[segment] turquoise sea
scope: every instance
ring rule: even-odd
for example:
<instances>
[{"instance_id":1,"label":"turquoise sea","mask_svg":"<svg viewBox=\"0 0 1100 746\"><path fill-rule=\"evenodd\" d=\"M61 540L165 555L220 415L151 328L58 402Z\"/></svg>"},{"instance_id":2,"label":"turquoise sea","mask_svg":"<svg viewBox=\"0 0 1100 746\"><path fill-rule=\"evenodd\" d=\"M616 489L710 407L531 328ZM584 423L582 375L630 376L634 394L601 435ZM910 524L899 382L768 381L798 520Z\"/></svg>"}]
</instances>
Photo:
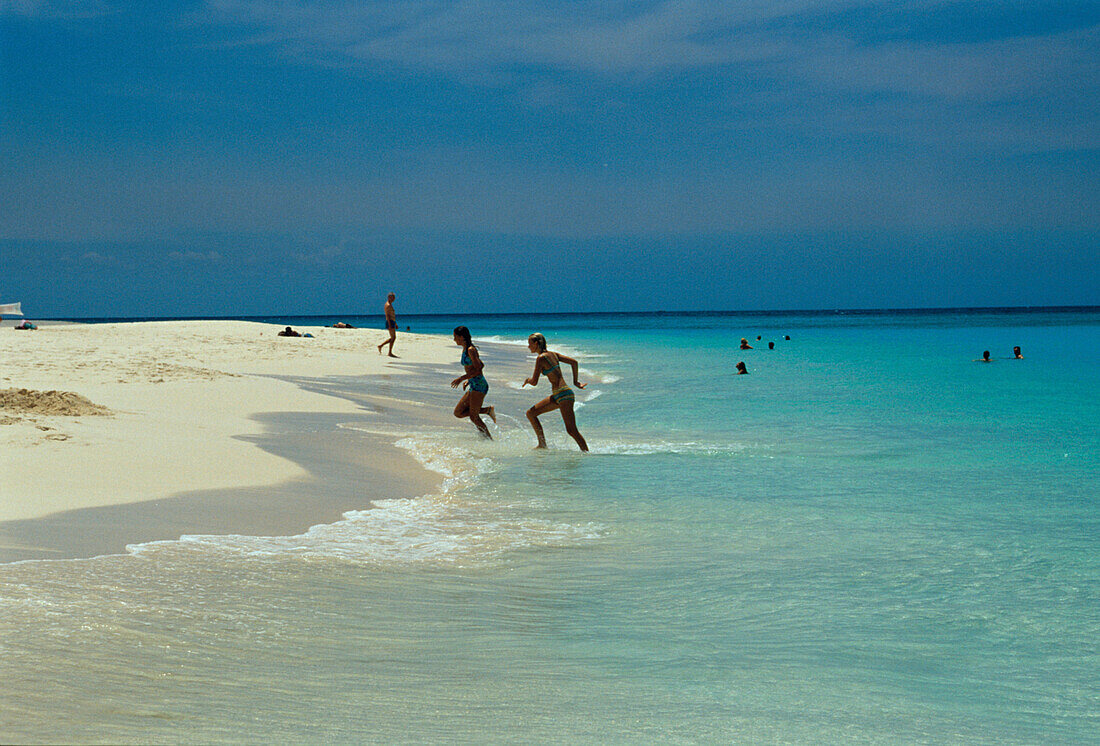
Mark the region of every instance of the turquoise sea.
<instances>
[{"instance_id":1,"label":"turquoise sea","mask_svg":"<svg viewBox=\"0 0 1100 746\"><path fill-rule=\"evenodd\" d=\"M0 741L535 743L1100 743L1100 308L977 311L400 317L401 328L445 334L462 322L483 342L492 400L502 415L493 443L477 439L472 427L393 435L403 448L447 476L444 493L380 503L297 537L201 537L134 547L124 556L0 565ZM535 330L580 360L585 388L576 418L593 451L580 455L553 414L545 419L551 450L537 453L522 410L543 395L493 377L493 360L526 361L523 340ZM334 319L272 318L273 324L333 323ZM436 397L393 382L390 395ZM342 387L370 386L349 376ZM993 363L974 362L990 349Z\"/></svg>"}]
</instances>

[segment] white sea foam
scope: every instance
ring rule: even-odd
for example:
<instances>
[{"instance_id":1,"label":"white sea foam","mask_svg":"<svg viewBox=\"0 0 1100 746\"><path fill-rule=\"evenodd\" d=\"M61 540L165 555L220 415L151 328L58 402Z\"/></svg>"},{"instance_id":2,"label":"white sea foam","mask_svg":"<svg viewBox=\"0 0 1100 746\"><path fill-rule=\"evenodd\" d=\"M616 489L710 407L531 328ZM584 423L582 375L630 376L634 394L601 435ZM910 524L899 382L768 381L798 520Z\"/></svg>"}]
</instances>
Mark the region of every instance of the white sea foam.
<instances>
[{"instance_id":1,"label":"white sea foam","mask_svg":"<svg viewBox=\"0 0 1100 746\"><path fill-rule=\"evenodd\" d=\"M575 404L575 409L583 408L587 403L592 401L601 396L603 392L598 389L584 389L583 398L577 400Z\"/></svg>"},{"instance_id":2,"label":"white sea foam","mask_svg":"<svg viewBox=\"0 0 1100 746\"><path fill-rule=\"evenodd\" d=\"M589 439L589 445L592 453L606 455L633 455L676 454L713 455L740 455L749 453L749 446L737 443L707 443L690 441L680 442L658 441L654 442L596 441Z\"/></svg>"},{"instance_id":3,"label":"white sea foam","mask_svg":"<svg viewBox=\"0 0 1100 746\"><path fill-rule=\"evenodd\" d=\"M607 357L600 353L593 353L587 352L580 348L570 346L566 344L559 344L552 341L548 345L553 351L558 351L571 357L582 357L590 359ZM522 347L527 350L528 344L527 338L520 339L498 336L479 336L478 341L497 344Z\"/></svg>"},{"instance_id":4,"label":"white sea foam","mask_svg":"<svg viewBox=\"0 0 1100 746\"><path fill-rule=\"evenodd\" d=\"M302 534L293 536L186 535L177 540L130 545L125 548L134 555L187 552L194 551L253 559L298 559L306 561L335 561L359 564L465 564L491 560L511 550L546 544L559 546L592 540L602 535L602 528L593 525L577 526L527 518L493 518L485 505L452 499L445 495L429 495L414 499L380 500L371 509L345 512L342 520L329 524L318 524Z\"/></svg>"},{"instance_id":5,"label":"white sea foam","mask_svg":"<svg viewBox=\"0 0 1100 746\"><path fill-rule=\"evenodd\" d=\"M558 344L551 340L548 347L552 350L567 355L571 358L583 358L589 360L607 358L605 354L597 352L587 352L581 348L566 344ZM476 341L498 344L505 344L509 347L519 347L527 349L527 338L517 339L506 337L488 336L490 337L478 337Z\"/></svg>"},{"instance_id":6,"label":"white sea foam","mask_svg":"<svg viewBox=\"0 0 1100 746\"><path fill-rule=\"evenodd\" d=\"M495 335L488 336L479 336L478 341L490 343L514 346L520 346L526 348L528 343L526 339L518 339L503 337Z\"/></svg>"},{"instance_id":7,"label":"white sea foam","mask_svg":"<svg viewBox=\"0 0 1100 746\"><path fill-rule=\"evenodd\" d=\"M313 562L335 561L357 564L467 564L493 560L510 551L535 546L566 546L601 538L605 529L596 525L573 525L534 518L511 506L498 505L480 495L474 487L481 477L497 469L497 462L462 445L456 432L448 431L402 438L395 444L409 452L423 466L444 476L441 493L409 499L376 500L370 509L349 511L336 523L315 525L302 534L291 536L185 535L176 540L127 545L127 552L136 556L199 552L251 559L294 559ZM482 445L505 455L522 453L530 448L524 431L512 427L501 437Z\"/></svg>"}]
</instances>

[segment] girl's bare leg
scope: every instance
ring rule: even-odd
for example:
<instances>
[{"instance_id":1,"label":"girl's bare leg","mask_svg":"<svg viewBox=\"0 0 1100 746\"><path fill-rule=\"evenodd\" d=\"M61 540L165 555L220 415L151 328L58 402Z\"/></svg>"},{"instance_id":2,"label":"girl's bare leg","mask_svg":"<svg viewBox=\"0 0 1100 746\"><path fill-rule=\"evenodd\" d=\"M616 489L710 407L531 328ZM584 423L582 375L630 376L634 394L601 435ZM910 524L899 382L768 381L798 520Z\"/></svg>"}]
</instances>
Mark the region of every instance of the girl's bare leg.
<instances>
[{"instance_id":1,"label":"girl's bare leg","mask_svg":"<svg viewBox=\"0 0 1100 746\"><path fill-rule=\"evenodd\" d=\"M534 430L538 441L536 448L543 449L547 448L543 429L538 417L540 415L558 408L558 404L548 397L533 406L527 411L526 415Z\"/></svg>"},{"instance_id":2,"label":"girl's bare leg","mask_svg":"<svg viewBox=\"0 0 1100 746\"><path fill-rule=\"evenodd\" d=\"M485 397L485 393L476 391L468 391L464 398L468 398L467 402L468 408L468 415L471 421L484 437L491 440L492 437L487 426L479 415L486 410L481 407Z\"/></svg>"},{"instance_id":3,"label":"girl's bare leg","mask_svg":"<svg viewBox=\"0 0 1100 746\"><path fill-rule=\"evenodd\" d=\"M453 413L456 418L465 418L469 416L470 411L469 400L471 392L467 391L461 398L458 403L457 403Z\"/></svg>"},{"instance_id":4,"label":"girl's bare leg","mask_svg":"<svg viewBox=\"0 0 1100 746\"><path fill-rule=\"evenodd\" d=\"M560 409L567 432L576 442L583 453L589 450L585 440L579 431L576 425L573 407L573 401L564 401L561 406Z\"/></svg>"}]
</instances>

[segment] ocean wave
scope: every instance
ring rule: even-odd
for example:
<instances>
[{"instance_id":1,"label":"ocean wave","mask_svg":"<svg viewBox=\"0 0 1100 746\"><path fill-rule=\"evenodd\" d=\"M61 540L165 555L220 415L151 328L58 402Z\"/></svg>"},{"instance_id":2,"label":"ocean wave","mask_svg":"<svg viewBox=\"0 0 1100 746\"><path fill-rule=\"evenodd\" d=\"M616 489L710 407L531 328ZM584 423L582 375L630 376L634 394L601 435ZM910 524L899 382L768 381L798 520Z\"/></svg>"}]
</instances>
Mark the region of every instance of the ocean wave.
<instances>
[{"instance_id":1,"label":"ocean wave","mask_svg":"<svg viewBox=\"0 0 1100 746\"><path fill-rule=\"evenodd\" d=\"M334 562L367 565L467 565L493 560L508 552L540 545L577 545L603 536L599 526L578 526L535 519L511 518L490 518L483 505L456 501L445 495L433 495L412 499L380 500L367 510L346 512L341 521L313 526L303 534L293 536L187 535L173 541L160 541L126 546L127 552L135 556L198 553L259 560L290 559L312 562Z\"/></svg>"},{"instance_id":2,"label":"ocean wave","mask_svg":"<svg viewBox=\"0 0 1100 746\"><path fill-rule=\"evenodd\" d=\"M579 366L579 374L582 379L587 379L598 383L609 384L615 383L622 379L618 375L606 374L586 368L583 366Z\"/></svg>"},{"instance_id":3,"label":"ocean wave","mask_svg":"<svg viewBox=\"0 0 1100 746\"><path fill-rule=\"evenodd\" d=\"M405 450L426 469L437 472L444 477L443 488L444 495L461 487L470 486L478 476L494 471L496 465L489 456L476 454L447 437L433 434L401 438L394 445Z\"/></svg>"},{"instance_id":4,"label":"ocean wave","mask_svg":"<svg viewBox=\"0 0 1100 746\"><path fill-rule=\"evenodd\" d=\"M590 359L604 359L609 357L602 353L588 352L582 348L571 346L567 344L552 343L548 346L553 350L571 357ZM496 335L477 336L477 342L503 345L528 349L528 338L514 338Z\"/></svg>"},{"instance_id":5,"label":"ocean wave","mask_svg":"<svg viewBox=\"0 0 1100 746\"><path fill-rule=\"evenodd\" d=\"M527 349L527 338L521 339L503 337L496 335L489 335L487 336L479 336L477 341L482 342L513 346L520 346Z\"/></svg>"},{"instance_id":6,"label":"ocean wave","mask_svg":"<svg viewBox=\"0 0 1100 746\"><path fill-rule=\"evenodd\" d=\"M546 520L530 515L529 507L501 505L477 489L477 482L500 467L493 457L514 455L530 451L527 433L517 427L510 429L495 441L477 441L478 452L469 447L468 433L450 430L423 433L398 439L396 445L410 453L422 466L443 476L441 492L408 499L376 499L369 509L348 511L335 523L316 525L295 536L185 535L176 540L127 545L127 553L137 556L203 552L253 560L295 559L312 562L335 562L369 565L467 565L496 560L511 551L540 546L575 546L603 537L607 529L595 524L574 525Z\"/></svg>"},{"instance_id":7,"label":"ocean wave","mask_svg":"<svg viewBox=\"0 0 1100 746\"><path fill-rule=\"evenodd\" d=\"M738 443L707 443L691 441L679 442L660 441L652 442L606 441L590 439L589 444L592 453L604 455L646 455L661 454L732 455L746 454L749 450L749 445Z\"/></svg>"},{"instance_id":8,"label":"ocean wave","mask_svg":"<svg viewBox=\"0 0 1100 746\"><path fill-rule=\"evenodd\" d=\"M584 389L583 398L577 399L574 406L575 409L581 409L588 403L602 396L603 392L598 389Z\"/></svg>"}]
</instances>

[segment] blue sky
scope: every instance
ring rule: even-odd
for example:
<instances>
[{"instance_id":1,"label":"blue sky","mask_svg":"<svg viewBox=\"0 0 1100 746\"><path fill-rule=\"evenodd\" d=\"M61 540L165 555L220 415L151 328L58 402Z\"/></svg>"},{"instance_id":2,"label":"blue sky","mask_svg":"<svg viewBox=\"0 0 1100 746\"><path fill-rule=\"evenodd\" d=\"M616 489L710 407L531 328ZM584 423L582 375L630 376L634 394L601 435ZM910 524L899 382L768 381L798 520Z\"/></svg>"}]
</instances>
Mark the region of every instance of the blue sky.
<instances>
[{"instance_id":1,"label":"blue sky","mask_svg":"<svg viewBox=\"0 0 1100 746\"><path fill-rule=\"evenodd\" d=\"M33 316L374 313L392 288L404 313L1100 304L1100 2L657 1L532 3L527 0L340 2L149 2L0 0L0 302L20 301Z\"/></svg>"}]
</instances>

